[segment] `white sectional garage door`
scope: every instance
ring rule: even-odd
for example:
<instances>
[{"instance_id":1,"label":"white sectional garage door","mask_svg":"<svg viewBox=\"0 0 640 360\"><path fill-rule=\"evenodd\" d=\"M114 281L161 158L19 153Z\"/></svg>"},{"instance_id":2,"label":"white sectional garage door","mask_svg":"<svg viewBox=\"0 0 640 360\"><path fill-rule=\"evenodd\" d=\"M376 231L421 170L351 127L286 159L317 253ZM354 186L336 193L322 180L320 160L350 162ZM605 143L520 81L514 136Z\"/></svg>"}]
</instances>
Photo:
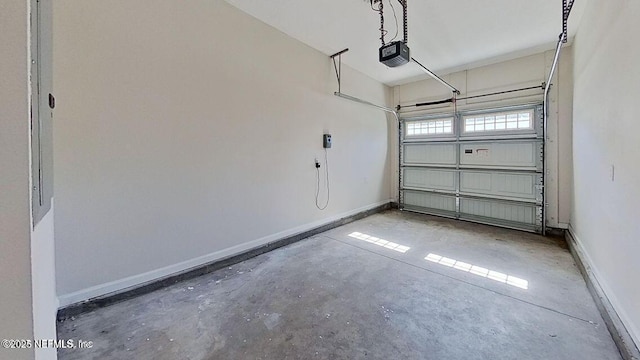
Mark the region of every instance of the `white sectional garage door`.
<instances>
[{"instance_id":1,"label":"white sectional garage door","mask_svg":"<svg viewBox=\"0 0 640 360\"><path fill-rule=\"evenodd\" d=\"M506 108L461 112L454 115L434 115L401 119L400 134L400 209L450 217L535 232L542 233L543 189L543 122L541 104Z\"/></svg>"}]
</instances>

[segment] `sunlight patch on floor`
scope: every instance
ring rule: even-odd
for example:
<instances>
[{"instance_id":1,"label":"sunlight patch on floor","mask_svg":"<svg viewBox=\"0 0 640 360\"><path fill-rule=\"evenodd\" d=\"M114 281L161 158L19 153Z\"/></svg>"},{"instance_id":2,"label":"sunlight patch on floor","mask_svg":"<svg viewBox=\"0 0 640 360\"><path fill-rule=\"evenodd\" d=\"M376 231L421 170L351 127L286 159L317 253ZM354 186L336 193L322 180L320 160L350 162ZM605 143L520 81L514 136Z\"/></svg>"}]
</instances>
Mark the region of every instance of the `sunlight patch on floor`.
<instances>
[{"instance_id":1,"label":"sunlight patch on floor","mask_svg":"<svg viewBox=\"0 0 640 360\"><path fill-rule=\"evenodd\" d=\"M528 281L514 276L495 271L482 267L453 259L430 253L425 258L425 260L462 271L503 283L523 289L528 289Z\"/></svg>"},{"instance_id":2,"label":"sunlight patch on floor","mask_svg":"<svg viewBox=\"0 0 640 360\"><path fill-rule=\"evenodd\" d=\"M383 239L365 234L358 232L354 232L348 235L348 236L353 238L377 245L382 247L402 253L406 253L410 248L410 247L402 245Z\"/></svg>"}]
</instances>

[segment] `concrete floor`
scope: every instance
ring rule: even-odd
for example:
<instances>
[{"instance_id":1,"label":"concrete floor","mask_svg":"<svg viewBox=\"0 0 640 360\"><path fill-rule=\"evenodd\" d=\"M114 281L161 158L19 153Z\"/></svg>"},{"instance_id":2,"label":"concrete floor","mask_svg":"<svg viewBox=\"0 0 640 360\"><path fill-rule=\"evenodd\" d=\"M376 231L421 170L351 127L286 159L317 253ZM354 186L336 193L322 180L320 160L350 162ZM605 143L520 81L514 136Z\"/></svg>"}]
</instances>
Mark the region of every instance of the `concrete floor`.
<instances>
[{"instance_id":1,"label":"concrete floor","mask_svg":"<svg viewBox=\"0 0 640 360\"><path fill-rule=\"evenodd\" d=\"M521 232L397 211L386 211L332 230L219 271L58 323L58 338L92 340L95 344L92 349L59 350L59 359L451 359L621 359L620 355L609 334L563 241Z\"/></svg>"}]
</instances>

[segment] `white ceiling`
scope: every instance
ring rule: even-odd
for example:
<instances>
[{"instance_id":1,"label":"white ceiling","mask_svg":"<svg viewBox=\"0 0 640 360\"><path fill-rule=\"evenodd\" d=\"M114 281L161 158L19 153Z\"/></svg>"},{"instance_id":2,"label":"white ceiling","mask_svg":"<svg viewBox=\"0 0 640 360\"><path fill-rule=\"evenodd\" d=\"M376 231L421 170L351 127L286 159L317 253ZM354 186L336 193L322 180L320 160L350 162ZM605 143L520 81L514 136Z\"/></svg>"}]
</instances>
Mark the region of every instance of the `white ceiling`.
<instances>
[{"instance_id":1,"label":"white ceiling","mask_svg":"<svg viewBox=\"0 0 640 360\"><path fill-rule=\"evenodd\" d=\"M531 54L553 48L561 31L562 19L562 0L408 0L409 45L412 56L436 73L443 74ZM397 85L427 77L415 63L395 68L389 68L378 62L378 50L380 46L379 15L370 8L369 0L326 0L316 1L292 0L226 0L230 4L289 35L328 55L349 47L349 52L341 57L344 63L387 85ZM389 32L387 43L395 34L395 22L389 1L394 5L398 16L399 28L398 40L402 39L402 8L396 0L385 0L385 26ZM584 0L576 0L569 23L569 37L573 37L582 13Z\"/></svg>"}]
</instances>

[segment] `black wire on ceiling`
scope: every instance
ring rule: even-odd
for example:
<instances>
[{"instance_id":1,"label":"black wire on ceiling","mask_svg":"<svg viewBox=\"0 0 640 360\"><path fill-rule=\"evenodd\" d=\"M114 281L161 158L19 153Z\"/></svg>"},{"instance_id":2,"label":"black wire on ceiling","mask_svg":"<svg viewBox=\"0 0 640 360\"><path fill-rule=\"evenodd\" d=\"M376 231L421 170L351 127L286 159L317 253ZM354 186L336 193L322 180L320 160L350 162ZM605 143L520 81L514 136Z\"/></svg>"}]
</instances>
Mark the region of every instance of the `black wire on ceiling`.
<instances>
[{"instance_id":1,"label":"black wire on ceiling","mask_svg":"<svg viewBox=\"0 0 640 360\"><path fill-rule=\"evenodd\" d=\"M383 47L386 44L385 37L388 33L384 26L384 0L369 0L370 4L372 10L378 13L380 17L380 40ZM407 10L407 0L397 0L402 5L403 9L403 43L407 44L408 42ZM392 0L388 0L393 12L395 21L396 31L394 36L391 41L395 40L398 36L399 30L398 20L395 8L392 3ZM378 9L373 6L376 4L378 4Z\"/></svg>"},{"instance_id":2,"label":"black wire on ceiling","mask_svg":"<svg viewBox=\"0 0 640 360\"><path fill-rule=\"evenodd\" d=\"M389 41L392 42L397 38L399 31L398 20L396 12L392 2L392 0L388 0L393 12L395 23L395 33L394 37Z\"/></svg>"},{"instance_id":3,"label":"black wire on ceiling","mask_svg":"<svg viewBox=\"0 0 640 360\"><path fill-rule=\"evenodd\" d=\"M380 40L383 47L385 44L385 36L389 33L385 30L384 25L384 21L383 6L384 8L383 0L370 0L371 6L373 10L379 13L380 19ZM378 3L378 9L374 8L374 4Z\"/></svg>"}]
</instances>

